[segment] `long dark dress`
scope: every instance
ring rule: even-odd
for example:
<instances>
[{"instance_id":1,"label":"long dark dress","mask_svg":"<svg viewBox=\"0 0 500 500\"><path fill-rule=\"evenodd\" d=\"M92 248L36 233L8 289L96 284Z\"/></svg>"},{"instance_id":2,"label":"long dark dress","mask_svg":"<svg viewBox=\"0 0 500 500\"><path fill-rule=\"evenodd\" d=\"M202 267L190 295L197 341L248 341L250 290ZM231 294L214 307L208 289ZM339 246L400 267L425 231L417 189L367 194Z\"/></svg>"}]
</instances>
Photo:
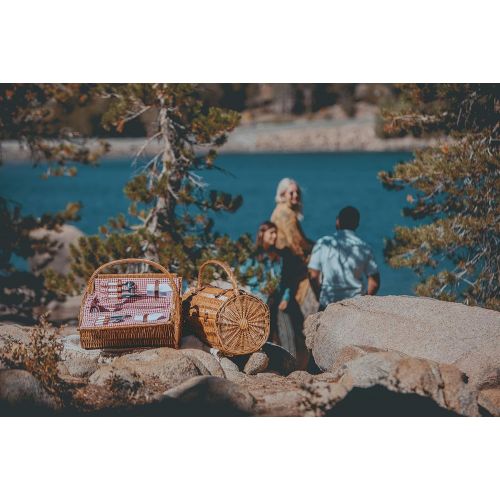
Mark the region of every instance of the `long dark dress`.
<instances>
[{"instance_id":1,"label":"long dark dress","mask_svg":"<svg viewBox=\"0 0 500 500\"><path fill-rule=\"evenodd\" d=\"M295 296L304 317L317 312L319 305L308 279L307 263L314 243L305 236L299 220L299 214L286 203L278 203L271 217L271 221L276 224L278 232L277 242L276 244L277 248L288 248L296 258L293 262L295 266L294 277L297 283Z\"/></svg>"},{"instance_id":2,"label":"long dark dress","mask_svg":"<svg viewBox=\"0 0 500 500\"><path fill-rule=\"evenodd\" d=\"M302 360L307 352L302 331L303 317L295 298L297 280L293 276L295 265L295 258L288 248L275 251L274 258L266 252L261 252L249 258L239 270L244 275L250 272L252 276L246 280L249 291L266 302L270 308L271 318L271 333L270 340L286 349L297 359L299 367L303 367L307 361ZM288 305L285 311L279 311L279 305L282 300L286 300Z\"/></svg>"}]
</instances>

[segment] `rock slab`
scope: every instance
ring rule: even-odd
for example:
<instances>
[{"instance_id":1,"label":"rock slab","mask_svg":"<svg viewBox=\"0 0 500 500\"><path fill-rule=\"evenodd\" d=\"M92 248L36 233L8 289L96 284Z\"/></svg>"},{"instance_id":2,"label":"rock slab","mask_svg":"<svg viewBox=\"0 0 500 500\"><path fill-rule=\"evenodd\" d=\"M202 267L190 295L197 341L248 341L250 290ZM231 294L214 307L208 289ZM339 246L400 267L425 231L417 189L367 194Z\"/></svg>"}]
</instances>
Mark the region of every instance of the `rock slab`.
<instances>
[{"instance_id":1,"label":"rock slab","mask_svg":"<svg viewBox=\"0 0 500 500\"><path fill-rule=\"evenodd\" d=\"M332 370L344 347L353 346L378 350L395 351L412 357L423 358L439 363L454 364L465 372L475 386L480 386L486 377L493 378L496 368L500 366L500 314L496 311L426 298L402 296L390 296L380 297L365 296L328 305L325 311L307 318L305 326L306 344L311 350L317 365L324 371Z\"/></svg>"},{"instance_id":2,"label":"rock slab","mask_svg":"<svg viewBox=\"0 0 500 500\"><path fill-rule=\"evenodd\" d=\"M269 364L269 358L266 353L262 352L256 352L251 354L245 365L243 370L245 374L250 375L256 375L254 374L265 372Z\"/></svg>"},{"instance_id":3,"label":"rock slab","mask_svg":"<svg viewBox=\"0 0 500 500\"><path fill-rule=\"evenodd\" d=\"M15 369L0 370L0 414L5 411L9 413L15 413L19 411L23 414L29 415L31 411L33 415L37 415L40 411L49 413L57 410L58 406L54 398L45 390L40 382L31 374L25 370Z\"/></svg>"},{"instance_id":4,"label":"rock slab","mask_svg":"<svg viewBox=\"0 0 500 500\"><path fill-rule=\"evenodd\" d=\"M69 335L69 336L62 338L63 349L61 353L61 360L67 368L70 375L76 377L88 377L98 369L99 365L102 361L102 351L98 349L92 350L83 349L80 345L80 340L79 335Z\"/></svg>"},{"instance_id":5,"label":"rock slab","mask_svg":"<svg viewBox=\"0 0 500 500\"><path fill-rule=\"evenodd\" d=\"M138 382L146 384L151 381L155 380L169 388L177 385L189 379L200 375L200 371L195 364L189 357L184 355L182 351L165 347L135 352L123 355L114 359L109 365L99 368L90 378L90 382L99 385L105 385L113 375L119 376L129 382Z\"/></svg>"},{"instance_id":6,"label":"rock slab","mask_svg":"<svg viewBox=\"0 0 500 500\"><path fill-rule=\"evenodd\" d=\"M198 415L248 415L252 414L255 400L247 390L237 384L223 378L208 376L197 376L164 393L161 400L174 399L181 402Z\"/></svg>"},{"instance_id":7,"label":"rock slab","mask_svg":"<svg viewBox=\"0 0 500 500\"><path fill-rule=\"evenodd\" d=\"M351 390L355 388L361 388L365 389L377 386L382 386L395 393L408 394L413 394L431 399L441 407L460 415L467 416L478 416L477 397L477 391L468 383L462 372L452 365L438 363L428 360L406 356L396 352L372 352L347 362L333 375L338 377L338 382Z\"/></svg>"}]
</instances>

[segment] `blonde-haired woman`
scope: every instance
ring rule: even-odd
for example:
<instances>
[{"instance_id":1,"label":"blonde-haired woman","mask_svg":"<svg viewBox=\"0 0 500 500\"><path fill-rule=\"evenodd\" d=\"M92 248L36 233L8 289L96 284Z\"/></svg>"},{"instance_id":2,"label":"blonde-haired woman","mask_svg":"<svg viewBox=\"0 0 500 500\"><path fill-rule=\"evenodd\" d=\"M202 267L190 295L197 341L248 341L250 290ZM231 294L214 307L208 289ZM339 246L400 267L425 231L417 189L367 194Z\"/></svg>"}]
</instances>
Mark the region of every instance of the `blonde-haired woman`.
<instances>
[{"instance_id":1,"label":"blonde-haired woman","mask_svg":"<svg viewBox=\"0 0 500 500\"><path fill-rule=\"evenodd\" d=\"M314 244L304 234L300 222L303 218L302 211L302 194L299 184L294 179L284 178L278 184L275 198L276 206L270 220L276 225L278 232L276 245L278 249L288 248L294 257L294 261L290 267L294 277L295 299L299 306L303 317L307 316L318 311L319 305L309 281L307 270L307 263ZM302 338L295 338L295 342L297 346L297 357L300 367L304 368L307 363L308 354ZM295 324L295 331L302 332L302 325Z\"/></svg>"},{"instance_id":2,"label":"blonde-haired woman","mask_svg":"<svg viewBox=\"0 0 500 500\"><path fill-rule=\"evenodd\" d=\"M288 248L305 263L312 250L313 242L307 239L301 227L300 221L303 219L302 210L302 195L300 187L295 180L288 178L284 178L278 184L275 198L276 206L271 217L271 221L276 224L278 229L277 248Z\"/></svg>"}]
</instances>

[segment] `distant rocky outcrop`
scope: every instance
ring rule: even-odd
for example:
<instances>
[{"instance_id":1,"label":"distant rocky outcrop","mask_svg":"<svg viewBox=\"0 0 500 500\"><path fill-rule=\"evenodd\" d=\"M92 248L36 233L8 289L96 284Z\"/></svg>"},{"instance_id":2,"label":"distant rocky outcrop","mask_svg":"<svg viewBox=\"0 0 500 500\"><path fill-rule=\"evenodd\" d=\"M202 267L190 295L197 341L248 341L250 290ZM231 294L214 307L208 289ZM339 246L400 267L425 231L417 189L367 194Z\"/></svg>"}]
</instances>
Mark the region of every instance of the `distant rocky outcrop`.
<instances>
[{"instance_id":1,"label":"distant rocky outcrop","mask_svg":"<svg viewBox=\"0 0 500 500\"><path fill-rule=\"evenodd\" d=\"M50 230L43 228L39 228L31 231L30 236L36 240L41 240L47 237L53 245L52 252L38 253L27 259L32 272L37 275L48 269L62 275L67 275L71 269L71 260L70 245L78 245L79 238L83 237L84 233L74 225L64 224L57 230ZM47 309L50 314L50 320L56 322L74 322L75 318L78 316L81 302L81 296L67 297L65 301L53 300L48 304ZM83 282L78 277L76 281L83 285ZM36 315L42 312L37 310Z\"/></svg>"},{"instance_id":2,"label":"distant rocky outcrop","mask_svg":"<svg viewBox=\"0 0 500 500\"><path fill-rule=\"evenodd\" d=\"M344 116L334 107L332 111L332 116L325 119L319 118L312 120L303 118L283 123L245 123L236 128L230 135L227 142L223 147L221 151L234 153L243 152L312 152L357 151L411 151L450 140L446 137L418 138L411 136L385 139L377 136L376 127L377 107L368 105L360 105L361 111L354 119Z\"/></svg>"},{"instance_id":3,"label":"distant rocky outcrop","mask_svg":"<svg viewBox=\"0 0 500 500\"><path fill-rule=\"evenodd\" d=\"M33 272L38 273L46 269L51 269L60 274L67 274L70 270L71 259L70 248L71 244L77 245L79 238L84 236L83 232L73 225L65 224L58 230L51 230L40 228L32 231L30 235L33 239L40 240L47 237L54 245L54 252L53 256L49 253L37 254L28 259L30 267Z\"/></svg>"}]
</instances>

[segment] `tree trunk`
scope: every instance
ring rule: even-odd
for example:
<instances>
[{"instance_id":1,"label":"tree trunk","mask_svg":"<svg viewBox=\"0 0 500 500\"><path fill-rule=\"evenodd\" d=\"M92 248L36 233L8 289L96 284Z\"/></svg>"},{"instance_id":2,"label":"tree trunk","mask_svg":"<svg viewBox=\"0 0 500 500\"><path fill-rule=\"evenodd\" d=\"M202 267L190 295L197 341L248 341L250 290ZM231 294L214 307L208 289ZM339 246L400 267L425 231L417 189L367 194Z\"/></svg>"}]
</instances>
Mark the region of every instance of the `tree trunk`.
<instances>
[{"instance_id":1,"label":"tree trunk","mask_svg":"<svg viewBox=\"0 0 500 500\"><path fill-rule=\"evenodd\" d=\"M150 234L155 235L161 232L165 232L171 234L174 238L174 229L176 201L175 193L177 193L180 187L180 182L176 174L177 166L177 162L174 150L172 146L174 138L167 112L167 106L162 98L160 102L160 108L158 118L159 126L163 143L163 150L161 158L161 169L159 173L155 170L151 175L154 180L167 179L166 185L167 187L166 191L157 198L156 204L153 208L150 215L145 223L145 227ZM158 251L149 244L145 252L147 258L158 259Z\"/></svg>"}]
</instances>

